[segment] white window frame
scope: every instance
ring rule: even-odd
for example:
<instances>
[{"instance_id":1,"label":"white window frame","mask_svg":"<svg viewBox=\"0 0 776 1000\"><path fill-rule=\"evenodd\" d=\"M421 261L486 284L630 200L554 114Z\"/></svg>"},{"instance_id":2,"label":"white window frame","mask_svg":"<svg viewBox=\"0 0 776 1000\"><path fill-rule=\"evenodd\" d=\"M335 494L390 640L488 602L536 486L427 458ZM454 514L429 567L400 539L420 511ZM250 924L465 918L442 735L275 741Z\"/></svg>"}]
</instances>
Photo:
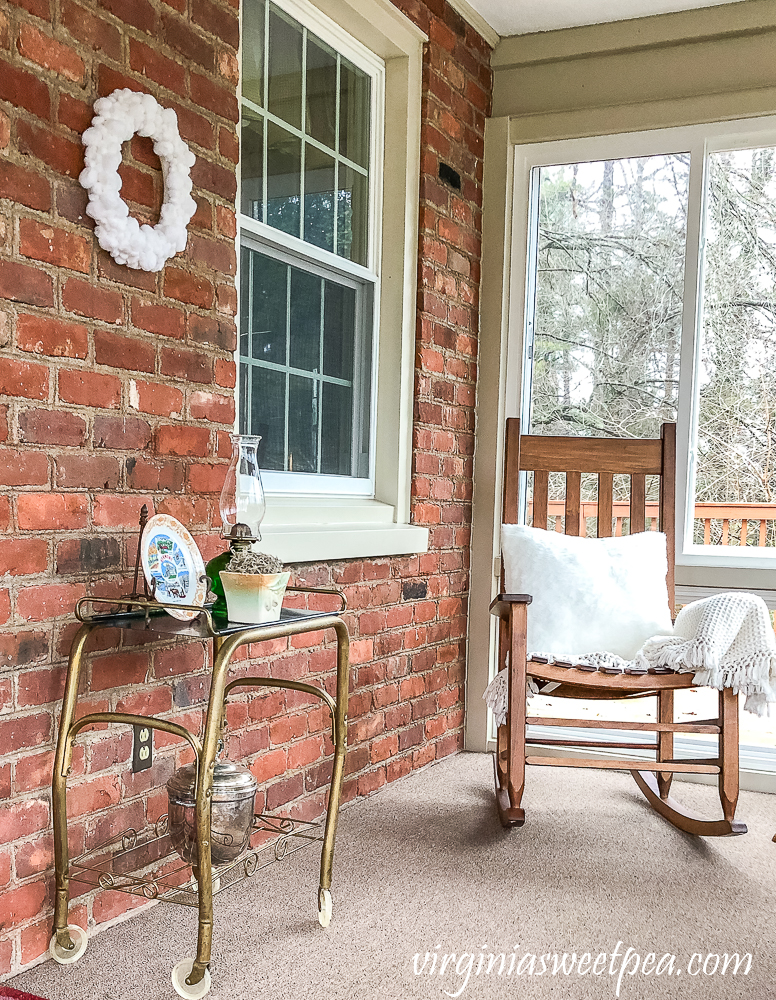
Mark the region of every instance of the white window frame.
<instances>
[{"instance_id":1,"label":"white window frame","mask_svg":"<svg viewBox=\"0 0 776 1000\"><path fill-rule=\"evenodd\" d=\"M410 524L415 314L416 305L422 63L422 48L428 37L387 0L273 0L282 9L360 68L372 67L379 82L372 87L373 115L370 180L378 194L370 199L370 248L366 269L238 213L238 225L252 240L322 264L342 274L375 282L375 332L373 344L372 473L369 480L262 472L267 498L267 512L261 528L266 547L288 562L401 554L428 550L428 529ZM385 218L381 205L391 205L391 211ZM240 231L235 239L239 257Z\"/></svg>"},{"instance_id":2,"label":"white window frame","mask_svg":"<svg viewBox=\"0 0 776 1000\"><path fill-rule=\"evenodd\" d=\"M535 262L532 243L531 175L536 167L578 162L675 153L690 153L690 167L677 422L676 545L676 568L684 568L691 585L710 588L743 586L773 589L776 554L766 555L756 548L706 546L693 544L694 482L694 445L698 414L699 394L696 376L701 344L702 304L702 280L707 153L731 149L776 145L776 116L765 118L514 146L514 206L511 309L507 371L507 394L512 395L511 412L520 413L526 400L525 380L530 378L530 364L525 354L530 341L528 300Z\"/></svg>"}]
</instances>

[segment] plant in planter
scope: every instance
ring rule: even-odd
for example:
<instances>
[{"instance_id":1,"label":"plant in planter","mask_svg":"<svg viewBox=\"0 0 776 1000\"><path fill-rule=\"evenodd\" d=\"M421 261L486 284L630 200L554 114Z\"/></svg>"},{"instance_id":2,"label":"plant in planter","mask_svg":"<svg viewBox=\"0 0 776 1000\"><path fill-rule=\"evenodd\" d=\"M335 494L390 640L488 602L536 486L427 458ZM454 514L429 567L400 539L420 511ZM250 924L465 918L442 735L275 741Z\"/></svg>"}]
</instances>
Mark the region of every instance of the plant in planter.
<instances>
[{"instance_id":1,"label":"plant in planter","mask_svg":"<svg viewBox=\"0 0 776 1000\"><path fill-rule=\"evenodd\" d=\"M220 573L230 622L261 624L280 620L283 597L291 573L283 571L282 561L276 557L265 553L255 552L241 546L234 551L228 564Z\"/></svg>"}]
</instances>

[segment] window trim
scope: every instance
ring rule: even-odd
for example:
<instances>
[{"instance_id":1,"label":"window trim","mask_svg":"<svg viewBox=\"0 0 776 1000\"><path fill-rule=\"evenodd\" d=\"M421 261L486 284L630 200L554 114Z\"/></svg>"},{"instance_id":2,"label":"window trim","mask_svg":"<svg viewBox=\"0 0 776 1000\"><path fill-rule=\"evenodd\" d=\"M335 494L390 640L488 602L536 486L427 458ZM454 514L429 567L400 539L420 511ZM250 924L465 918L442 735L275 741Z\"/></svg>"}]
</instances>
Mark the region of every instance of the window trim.
<instances>
[{"instance_id":1,"label":"window trim","mask_svg":"<svg viewBox=\"0 0 776 1000\"><path fill-rule=\"evenodd\" d=\"M321 26L330 21L342 26L357 44L385 63L383 136L385 153L380 157L382 204L401 207L379 218L372 271L381 275L376 294L375 316L379 331L373 343L377 374L372 403L375 439L375 465L373 497L354 497L267 491L267 512L261 528L269 549L288 562L417 553L428 550L428 529L410 524L410 505L416 311L422 79L422 52L428 37L388 0L276 0L291 16L304 7L310 29L328 41ZM343 259L328 253L327 266L341 267ZM235 240L239 261L240 230ZM245 227L256 237L255 224ZM308 252L310 246L297 240Z\"/></svg>"}]
</instances>

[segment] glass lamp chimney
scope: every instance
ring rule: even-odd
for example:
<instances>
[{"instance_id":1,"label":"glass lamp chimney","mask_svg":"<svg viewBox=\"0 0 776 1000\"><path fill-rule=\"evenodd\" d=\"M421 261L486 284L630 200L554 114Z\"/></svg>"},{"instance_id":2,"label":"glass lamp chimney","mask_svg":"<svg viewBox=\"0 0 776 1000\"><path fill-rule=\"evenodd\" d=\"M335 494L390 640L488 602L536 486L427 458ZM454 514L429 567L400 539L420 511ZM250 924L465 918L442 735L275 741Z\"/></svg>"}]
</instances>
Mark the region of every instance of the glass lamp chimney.
<instances>
[{"instance_id":1,"label":"glass lamp chimney","mask_svg":"<svg viewBox=\"0 0 776 1000\"><path fill-rule=\"evenodd\" d=\"M224 537L246 536L244 529L238 532L233 531L237 525L246 525L250 530L250 540L261 540L260 525L265 513L265 499L260 474L257 450L261 436L232 434L232 456L220 498L220 511L222 522L222 533Z\"/></svg>"}]
</instances>

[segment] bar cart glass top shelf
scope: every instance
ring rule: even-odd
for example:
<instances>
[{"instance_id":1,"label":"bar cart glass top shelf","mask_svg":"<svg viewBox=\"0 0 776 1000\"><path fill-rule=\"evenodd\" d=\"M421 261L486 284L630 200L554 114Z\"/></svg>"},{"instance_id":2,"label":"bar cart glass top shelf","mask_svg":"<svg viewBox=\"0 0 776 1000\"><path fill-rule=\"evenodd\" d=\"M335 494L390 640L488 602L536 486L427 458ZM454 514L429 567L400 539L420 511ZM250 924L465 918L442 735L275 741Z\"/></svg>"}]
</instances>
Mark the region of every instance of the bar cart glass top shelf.
<instances>
[{"instance_id":1,"label":"bar cart glass top shelf","mask_svg":"<svg viewBox=\"0 0 776 1000\"><path fill-rule=\"evenodd\" d=\"M212 614L211 608L174 604L175 609L197 611L192 621L182 621L168 615L164 603L139 593L113 599L85 598L77 603L76 616L82 624L71 645L52 782L56 888L55 909L50 954L61 965L77 961L87 948L87 936L80 927L67 924L70 881L198 909L197 956L183 959L172 968L172 984L179 996L195 1000L209 992L214 895L314 842L322 843L317 905L319 923L326 928L332 917L331 885L334 844L345 762L349 663L347 629L341 615L347 605L340 591L323 588L288 587L288 594L328 595L340 605L334 612L283 607L279 621L255 625L232 622ZM320 699L329 709L334 757L326 815L313 823L275 814L255 814L248 848L238 859L216 868L211 861L213 775L226 723L226 700L235 689L264 687L297 690ZM165 816L143 831L128 830L75 859L69 859L66 815L67 783L75 740L83 728L104 723L139 725L178 736L191 747L195 761L196 789L194 830L197 863L191 868L174 851ZM83 659L87 642L93 631L106 628L148 632L161 638L213 641L212 674L203 739L173 720L114 711L92 713L76 718ZM241 647L310 632L334 630L337 645L336 696L332 697L322 685L269 676L266 669L227 682L227 672L234 653ZM99 606L112 609L96 614Z\"/></svg>"}]
</instances>

